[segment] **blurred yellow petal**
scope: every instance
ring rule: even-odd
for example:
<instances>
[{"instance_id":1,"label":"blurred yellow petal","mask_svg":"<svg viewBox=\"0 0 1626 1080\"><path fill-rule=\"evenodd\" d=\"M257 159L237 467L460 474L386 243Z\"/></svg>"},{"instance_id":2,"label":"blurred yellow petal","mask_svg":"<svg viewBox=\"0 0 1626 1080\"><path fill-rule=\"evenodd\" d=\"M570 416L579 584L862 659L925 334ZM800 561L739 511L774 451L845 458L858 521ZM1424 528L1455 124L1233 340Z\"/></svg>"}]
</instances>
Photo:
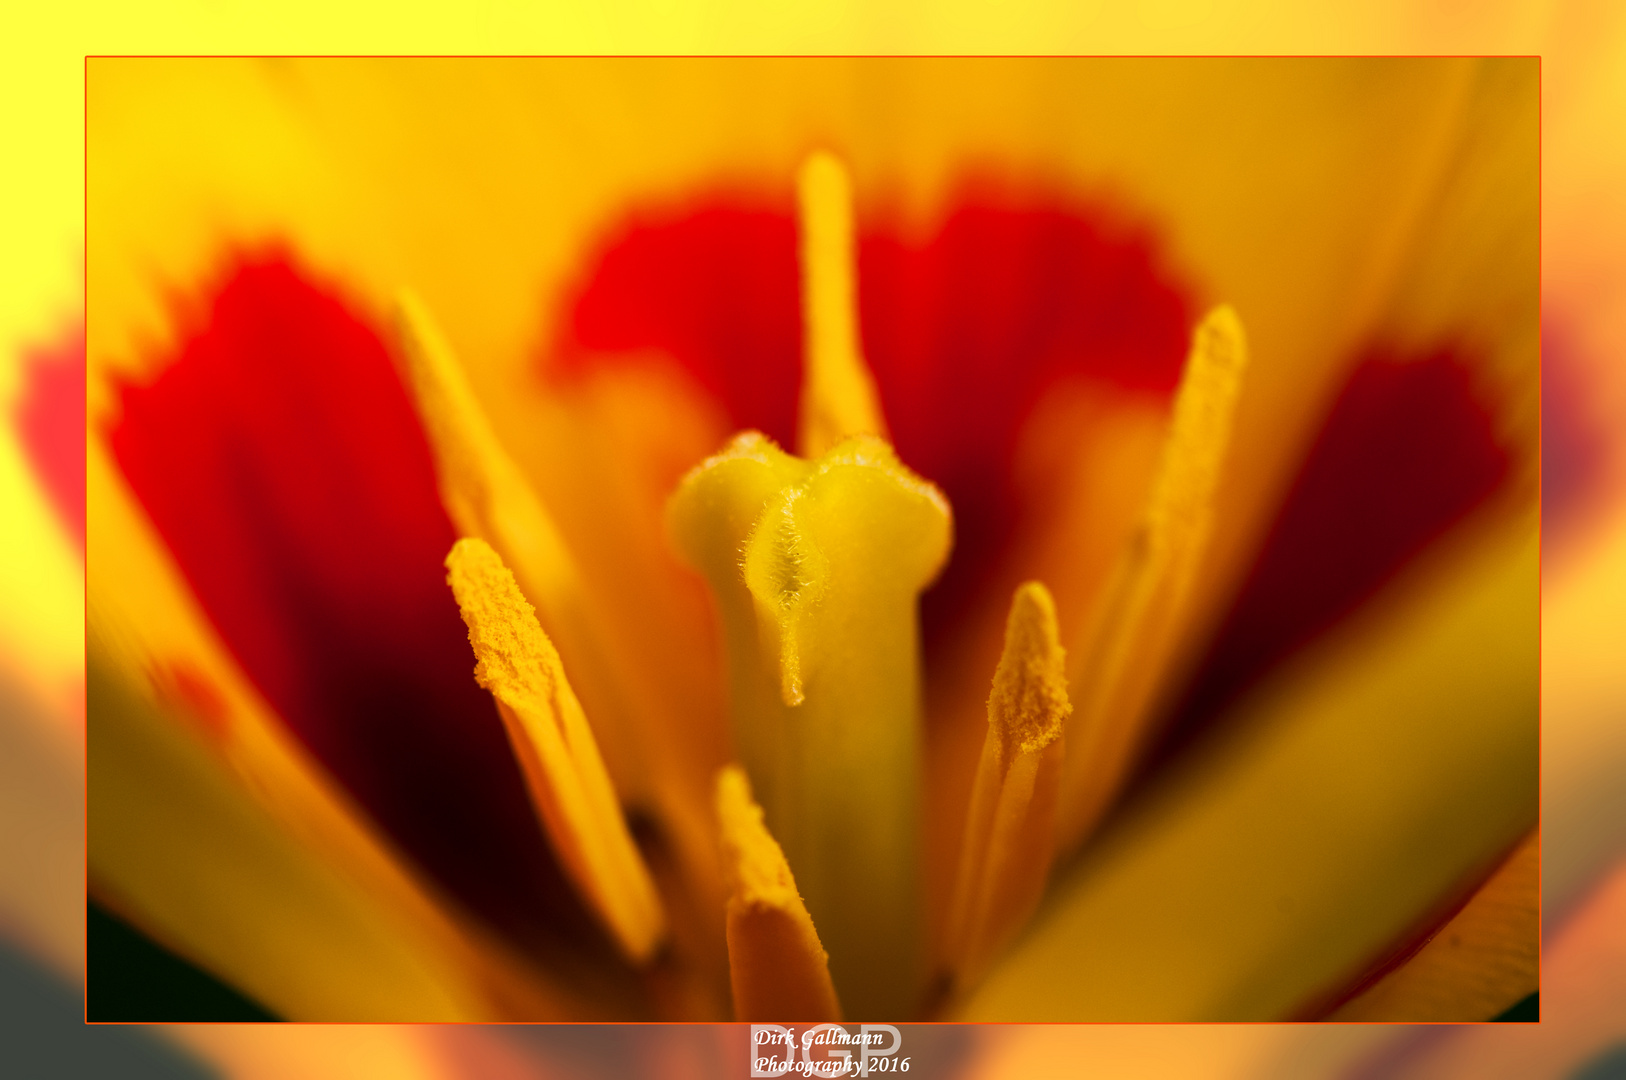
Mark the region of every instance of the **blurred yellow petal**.
<instances>
[{"instance_id":1,"label":"blurred yellow petal","mask_svg":"<svg viewBox=\"0 0 1626 1080\"><path fill-rule=\"evenodd\" d=\"M344 1080L364 1076L381 1080L516 1080L538 1074L518 1051L505 1047L486 1030L462 1026L259 1025L215 1024L168 1027L174 1038L222 1068L230 1080Z\"/></svg>"},{"instance_id":2,"label":"blurred yellow petal","mask_svg":"<svg viewBox=\"0 0 1626 1080\"><path fill-rule=\"evenodd\" d=\"M1543 856L1544 902L1549 912L1563 912L1589 885L1600 867L1626 856L1626 750L1626 683L1621 677L1619 642L1626 611L1626 509L1616 509L1591 536L1582 538L1564 559L1550 558L1544 568L1542 677L1545 840Z\"/></svg>"},{"instance_id":3,"label":"blurred yellow petal","mask_svg":"<svg viewBox=\"0 0 1626 1080\"><path fill-rule=\"evenodd\" d=\"M73 730L82 722L77 710L54 713L25 687L0 674L0 935L48 963L60 976L77 978L84 966L84 908L82 743Z\"/></svg>"},{"instance_id":4,"label":"blurred yellow petal","mask_svg":"<svg viewBox=\"0 0 1626 1080\"><path fill-rule=\"evenodd\" d=\"M0 534L0 660L7 681L25 687L47 707L33 715L55 721L57 717L77 715L82 681L84 570L65 525L46 497L38 474L26 456L11 418L15 404L15 356L0 360L0 498L5 523ZM54 735L66 744L77 742L76 725L65 725Z\"/></svg>"}]
</instances>

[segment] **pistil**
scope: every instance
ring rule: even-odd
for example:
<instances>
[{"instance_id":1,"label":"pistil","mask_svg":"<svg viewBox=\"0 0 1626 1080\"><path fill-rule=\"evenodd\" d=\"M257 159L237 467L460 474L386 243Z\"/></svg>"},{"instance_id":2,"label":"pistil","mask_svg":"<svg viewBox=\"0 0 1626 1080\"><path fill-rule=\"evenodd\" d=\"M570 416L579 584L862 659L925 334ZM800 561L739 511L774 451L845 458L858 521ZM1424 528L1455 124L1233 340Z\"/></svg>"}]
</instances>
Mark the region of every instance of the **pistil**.
<instances>
[{"instance_id":1,"label":"pistil","mask_svg":"<svg viewBox=\"0 0 1626 1080\"><path fill-rule=\"evenodd\" d=\"M833 980L851 1016L891 1017L916 1006L922 974L918 805L921 744L921 682L916 600L947 558L951 532L949 506L937 490L901 465L885 442L869 437L850 438L813 463L790 457L758 433L746 433L686 477L669 505L669 523L680 554L709 580L723 623L731 675L731 713L739 751L831 958Z\"/></svg>"}]
</instances>

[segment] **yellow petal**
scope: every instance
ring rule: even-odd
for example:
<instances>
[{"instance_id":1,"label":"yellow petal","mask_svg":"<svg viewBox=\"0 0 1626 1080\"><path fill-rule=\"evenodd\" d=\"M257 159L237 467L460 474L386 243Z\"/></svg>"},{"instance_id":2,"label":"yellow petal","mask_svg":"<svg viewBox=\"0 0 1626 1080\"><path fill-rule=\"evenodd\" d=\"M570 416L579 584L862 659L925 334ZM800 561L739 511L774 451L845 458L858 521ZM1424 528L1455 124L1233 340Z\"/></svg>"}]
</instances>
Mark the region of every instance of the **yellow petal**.
<instances>
[{"instance_id":1,"label":"yellow petal","mask_svg":"<svg viewBox=\"0 0 1626 1080\"><path fill-rule=\"evenodd\" d=\"M1324 1018L1335 1021L1473 1022L1494 1018L1538 989L1540 858L1539 835L1534 832L1524 839L1483 886L1410 957Z\"/></svg>"},{"instance_id":2,"label":"yellow petal","mask_svg":"<svg viewBox=\"0 0 1626 1080\"><path fill-rule=\"evenodd\" d=\"M360 877L365 867L316 859L283 822L254 801L242 784L169 717L163 716L115 673L114 665L93 643L89 669L88 782L88 851L91 892L167 947L229 982L279 1014L303 1020L480 1020L515 1015L562 1015L563 1004L536 997L502 999L517 988L487 984L477 952L456 932L422 907L414 911L393 897L378 897Z\"/></svg>"}]
</instances>

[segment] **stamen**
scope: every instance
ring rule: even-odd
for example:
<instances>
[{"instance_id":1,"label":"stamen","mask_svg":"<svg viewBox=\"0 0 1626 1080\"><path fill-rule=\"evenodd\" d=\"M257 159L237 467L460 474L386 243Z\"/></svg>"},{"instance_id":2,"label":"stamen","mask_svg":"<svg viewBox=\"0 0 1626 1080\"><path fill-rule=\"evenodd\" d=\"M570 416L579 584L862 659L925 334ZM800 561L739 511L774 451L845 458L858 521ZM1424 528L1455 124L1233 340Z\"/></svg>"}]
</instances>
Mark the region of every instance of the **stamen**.
<instances>
[{"instance_id":1,"label":"stamen","mask_svg":"<svg viewBox=\"0 0 1626 1080\"><path fill-rule=\"evenodd\" d=\"M405 290L397 298L397 328L408 381L434 457L442 501L459 534L486 540L511 570L522 591L560 647L594 711L594 727L619 780L634 788L643 783L629 711L606 653L604 638L584 597L578 569L554 521L514 461L502 447L463 370L424 304Z\"/></svg>"},{"instance_id":2,"label":"stamen","mask_svg":"<svg viewBox=\"0 0 1626 1080\"><path fill-rule=\"evenodd\" d=\"M752 800L749 782L741 768L729 766L719 772L716 785L716 809L720 825L730 892L727 908L727 936L735 1017L738 1021L838 1021L841 1012L828 969L828 959L781 849L763 823L763 810Z\"/></svg>"},{"instance_id":3,"label":"stamen","mask_svg":"<svg viewBox=\"0 0 1626 1080\"><path fill-rule=\"evenodd\" d=\"M1063 723L1071 711L1066 689L1064 652L1059 642L1054 603L1047 589L1039 582L1028 582L1016 589L1007 623L1005 643L988 702L989 726L973 791L949 917L945 958L958 988L976 982L993 958L1031 916L1043 891L1053 852L1053 828L1063 760Z\"/></svg>"},{"instance_id":4,"label":"stamen","mask_svg":"<svg viewBox=\"0 0 1626 1080\"><path fill-rule=\"evenodd\" d=\"M1077 708L1067 727L1068 752L1064 769L1057 834L1058 851L1066 852L1082 842L1116 797L1146 736L1162 679L1170 666L1184 624L1191 583L1207 545L1212 522L1212 502L1228 443L1247 354L1241 321L1229 306L1220 306L1198 325L1175 403L1161 464L1139 527L1110 578L1070 675Z\"/></svg>"},{"instance_id":5,"label":"stamen","mask_svg":"<svg viewBox=\"0 0 1626 1080\"><path fill-rule=\"evenodd\" d=\"M412 293L402 292L397 299L397 325L409 383L434 455L443 502L461 535L481 537L501 553L528 596L546 612L576 589L576 568L557 528L516 465L501 446L462 369L424 305Z\"/></svg>"},{"instance_id":6,"label":"stamen","mask_svg":"<svg viewBox=\"0 0 1626 1080\"><path fill-rule=\"evenodd\" d=\"M567 873L630 958L639 963L650 958L664 933L664 919L651 877L631 837L580 704L565 677L560 660L507 567L484 540L459 539L447 557L448 581L458 602L477 660L475 679L493 695L525 777L534 807Z\"/></svg>"},{"instance_id":7,"label":"stamen","mask_svg":"<svg viewBox=\"0 0 1626 1080\"><path fill-rule=\"evenodd\" d=\"M804 377L801 392L798 437L798 453L809 459L824 453L848 436L862 434L887 436L874 381L862 358L858 329L853 217L850 184L844 167L833 155L819 151L808 158L799 172L798 187L804 333Z\"/></svg>"},{"instance_id":8,"label":"stamen","mask_svg":"<svg viewBox=\"0 0 1626 1080\"><path fill-rule=\"evenodd\" d=\"M830 955L830 968L841 998L854 1015L889 1016L916 1007L921 980L918 819L921 701L916 597L946 560L951 530L948 504L937 490L902 466L884 441L863 437L847 440L813 464L788 456L759 434L747 433L686 477L668 507L669 523L682 556L707 577L722 618L731 674L731 710L737 746Z\"/></svg>"}]
</instances>

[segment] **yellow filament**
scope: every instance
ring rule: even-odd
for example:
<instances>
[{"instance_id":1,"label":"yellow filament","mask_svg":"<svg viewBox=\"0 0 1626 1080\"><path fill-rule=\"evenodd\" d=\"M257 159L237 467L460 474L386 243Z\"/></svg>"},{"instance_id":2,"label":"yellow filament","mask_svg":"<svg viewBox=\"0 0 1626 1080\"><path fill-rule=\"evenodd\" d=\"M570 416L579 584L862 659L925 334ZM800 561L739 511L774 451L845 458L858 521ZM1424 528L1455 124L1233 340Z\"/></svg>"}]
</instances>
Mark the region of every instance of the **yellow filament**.
<instances>
[{"instance_id":1,"label":"yellow filament","mask_svg":"<svg viewBox=\"0 0 1626 1080\"><path fill-rule=\"evenodd\" d=\"M1027 582L1016 590L1008 619L1004 650L995 673L988 703L989 725L969 810L949 918L945 958L955 984L961 988L975 982L1002 948L1032 915L1043 891L1053 852L1053 827L1063 759L1063 725L1071 710L1066 689L1065 656L1059 640L1054 604L1048 590L1038 582Z\"/></svg>"},{"instance_id":2,"label":"yellow filament","mask_svg":"<svg viewBox=\"0 0 1626 1080\"><path fill-rule=\"evenodd\" d=\"M434 455L443 502L460 534L483 538L501 553L527 594L546 613L562 602L569 602L576 583L576 569L554 522L498 440L461 367L425 306L410 292L402 292L397 301L398 332L409 384Z\"/></svg>"},{"instance_id":3,"label":"yellow filament","mask_svg":"<svg viewBox=\"0 0 1626 1080\"><path fill-rule=\"evenodd\" d=\"M477 660L475 680L493 694L524 775L534 806L567 873L631 960L649 960L664 933L664 918L650 875L629 833L583 711L565 677L560 660L506 566L485 541L466 537L455 544L446 560L448 580L458 601Z\"/></svg>"},{"instance_id":4,"label":"yellow filament","mask_svg":"<svg viewBox=\"0 0 1626 1080\"><path fill-rule=\"evenodd\" d=\"M716 804L730 889L727 907L727 935L735 1019L742 1021L839 1021L840 1009L828 968L828 959L781 849L763 823L763 811L752 799L749 781L737 765L720 770L716 784Z\"/></svg>"},{"instance_id":5,"label":"yellow filament","mask_svg":"<svg viewBox=\"0 0 1626 1080\"><path fill-rule=\"evenodd\" d=\"M799 171L798 188L804 334L804 376L801 392L798 439L800 455L810 459L824 453L845 438L857 434L887 435L873 379L862 358L858 329L853 214L849 179L843 165L831 154L820 151L810 156Z\"/></svg>"},{"instance_id":6,"label":"yellow filament","mask_svg":"<svg viewBox=\"0 0 1626 1080\"><path fill-rule=\"evenodd\" d=\"M1065 852L1083 841L1119 791L1150 724L1160 681L1173 660L1194 574L1206 548L1212 520L1212 502L1228 443L1247 354L1241 323L1232 308L1221 305L1198 325L1176 400L1159 470L1139 527L1108 582L1071 679L1077 709L1068 726L1069 751L1064 771L1057 837L1058 849Z\"/></svg>"}]
</instances>

